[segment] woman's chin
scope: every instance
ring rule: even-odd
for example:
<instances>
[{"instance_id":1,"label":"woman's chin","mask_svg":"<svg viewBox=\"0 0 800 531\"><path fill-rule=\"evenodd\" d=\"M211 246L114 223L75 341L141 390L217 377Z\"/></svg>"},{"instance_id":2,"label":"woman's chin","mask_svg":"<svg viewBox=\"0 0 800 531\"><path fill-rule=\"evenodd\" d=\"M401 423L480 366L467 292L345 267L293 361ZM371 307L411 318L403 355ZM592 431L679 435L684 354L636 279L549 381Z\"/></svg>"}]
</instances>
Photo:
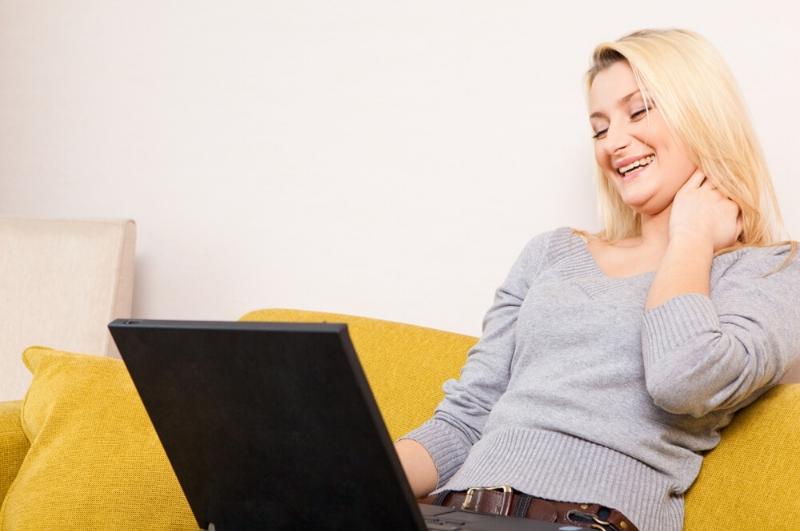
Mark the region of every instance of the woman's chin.
<instances>
[{"instance_id":1,"label":"woman's chin","mask_svg":"<svg viewBox=\"0 0 800 531\"><path fill-rule=\"evenodd\" d=\"M620 198L628 207L639 213L650 213L656 207L653 204L657 190L653 190L649 183L641 181L639 182L634 181L624 182L618 180L615 184Z\"/></svg>"},{"instance_id":2,"label":"woman's chin","mask_svg":"<svg viewBox=\"0 0 800 531\"><path fill-rule=\"evenodd\" d=\"M674 195L670 197L668 196L663 197L650 193L632 194L622 195L621 198L626 205L639 215L654 216L658 215L669 208L674 199Z\"/></svg>"},{"instance_id":3,"label":"woman's chin","mask_svg":"<svg viewBox=\"0 0 800 531\"><path fill-rule=\"evenodd\" d=\"M629 191L626 193L622 193L620 196L623 202L632 209L638 212L641 212L641 209L646 205L648 201L651 197L651 194L641 193L633 193Z\"/></svg>"}]
</instances>

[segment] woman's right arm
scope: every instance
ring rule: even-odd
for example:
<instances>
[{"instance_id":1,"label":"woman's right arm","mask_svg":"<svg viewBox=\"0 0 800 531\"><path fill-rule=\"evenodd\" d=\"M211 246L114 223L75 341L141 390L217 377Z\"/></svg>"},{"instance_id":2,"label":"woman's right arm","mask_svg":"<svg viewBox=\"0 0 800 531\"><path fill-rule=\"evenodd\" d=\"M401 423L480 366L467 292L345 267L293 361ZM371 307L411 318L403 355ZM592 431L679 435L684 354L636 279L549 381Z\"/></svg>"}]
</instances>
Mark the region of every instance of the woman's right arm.
<instances>
[{"instance_id":1,"label":"woman's right arm","mask_svg":"<svg viewBox=\"0 0 800 531\"><path fill-rule=\"evenodd\" d=\"M493 406L506 389L510 375L510 368L515 348L516 319L532 281L540 271L552 232L546 232L532 239L519 256L503 284L497 289L494 302L484 318L482 337L469 352L459 378L446 381L443 386L445 397L439 404L432 418L400 439L395 446L412 489L418 497L426 495L449 480L464 461L471 447L481 436L484 425Z\"/></svg>"},{"instance_id":2,"label":"woman's right arm","mask_svg":"<svg viewBox=\"0 0 800 531\"><path fill-rule=\"evenodd\" d=\"M403 439L395 443L395 449L415 497L418 498L425 496L433 490L437 483L437 472L436 467L432 458L426 449L418 442L412 439Z\"/></svg>"}]
</instances>

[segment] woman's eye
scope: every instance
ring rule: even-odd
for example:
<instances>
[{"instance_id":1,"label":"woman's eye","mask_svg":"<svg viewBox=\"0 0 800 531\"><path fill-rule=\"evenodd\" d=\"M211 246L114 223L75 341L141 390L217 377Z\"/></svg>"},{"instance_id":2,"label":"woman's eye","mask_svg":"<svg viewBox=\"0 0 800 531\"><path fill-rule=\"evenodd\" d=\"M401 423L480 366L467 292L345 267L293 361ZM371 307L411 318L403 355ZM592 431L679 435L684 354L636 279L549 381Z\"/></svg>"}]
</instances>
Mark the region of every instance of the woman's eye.
<instances>
[{"instance_id":1,"label":"woman's eye","mask_svg":"<svg viewBox=\"0 0 800 531\"><path fill-rule=\"evenodd\" d=\"M635 112L631 115L631 119L636 120L641 118L645 114L647 110L646 109L642 109Z\"/></svg>"},{"instance_id":2,"label":"woman's eye","mask_svg":"<svg viewBox=\"0 0 800 531\"><path fill-rule=\"evenodd\" d=\"M607 129L608 128L601 130L594 133L593 135L593 139L599 139L606 135Z\"/></svg>"}]
</instances>

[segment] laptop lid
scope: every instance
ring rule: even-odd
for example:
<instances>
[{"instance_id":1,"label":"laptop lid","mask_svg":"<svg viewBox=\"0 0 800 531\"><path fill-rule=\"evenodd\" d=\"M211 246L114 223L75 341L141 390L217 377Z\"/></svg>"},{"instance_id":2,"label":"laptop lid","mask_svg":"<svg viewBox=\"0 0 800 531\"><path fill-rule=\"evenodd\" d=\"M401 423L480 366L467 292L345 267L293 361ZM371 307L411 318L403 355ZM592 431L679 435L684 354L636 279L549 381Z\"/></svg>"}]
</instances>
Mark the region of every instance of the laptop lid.
<instances>
[{"instance_id":1,"label":"laptop lid","mask_svg":"<svg viewBox=\"0 0 800 531\"><path fill-rule=\"evenodd\" d=\"M116 320L108 326L200 527L217 531L256 529L426 529L353 347L345 324L329 324Z\"/></svg>"}]
</instances>

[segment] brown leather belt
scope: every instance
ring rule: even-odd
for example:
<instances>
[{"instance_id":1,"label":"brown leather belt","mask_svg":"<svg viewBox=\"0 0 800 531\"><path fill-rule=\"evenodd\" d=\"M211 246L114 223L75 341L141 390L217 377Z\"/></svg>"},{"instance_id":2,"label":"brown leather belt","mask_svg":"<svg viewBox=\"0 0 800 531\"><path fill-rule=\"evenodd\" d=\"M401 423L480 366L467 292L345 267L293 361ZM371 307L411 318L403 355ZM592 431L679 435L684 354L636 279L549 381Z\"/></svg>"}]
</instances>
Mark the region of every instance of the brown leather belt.
<instances>
[{"instance_id":1,"label":"brown leather belt","mask_svg":"<svg viewBox=\"0 0 800 531\"><path fill-rule=\"evenodd\" d=\"M454 507L458 509L476 512L521 517L607 531L638 531L631 521L618 510L595 504L583 504L550 500L516 492L508 486L485 488L473 488L466 491L447 491L418 500L427 504Z\"/></svg>"}]
</instances>

